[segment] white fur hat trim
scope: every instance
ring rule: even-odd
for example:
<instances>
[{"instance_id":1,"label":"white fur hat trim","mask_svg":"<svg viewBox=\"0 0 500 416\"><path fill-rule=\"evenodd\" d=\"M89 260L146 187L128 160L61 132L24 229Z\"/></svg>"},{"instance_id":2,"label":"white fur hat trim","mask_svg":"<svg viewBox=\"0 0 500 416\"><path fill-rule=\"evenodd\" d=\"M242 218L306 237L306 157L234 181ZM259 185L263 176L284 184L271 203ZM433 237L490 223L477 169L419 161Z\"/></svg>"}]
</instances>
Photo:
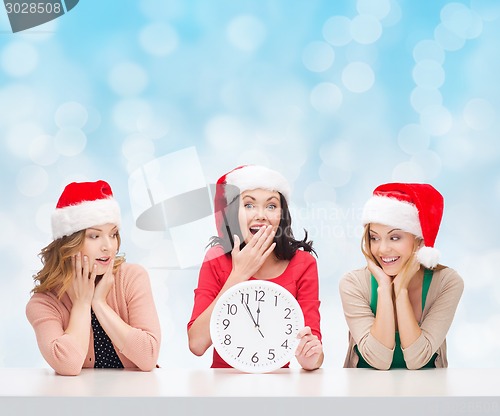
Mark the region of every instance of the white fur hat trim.
<instances>
[{"instance_id":1,"label":"white fur hat trim","mask_svg":"<svg viewBox=\"0 0 500 416\"><path fill-rule=\"evenodd\" d=\"M422 238L422 233L417 208L413 204L388 197L372 196L367 202L364 207L362 215L362 221L363 225L370 223L376 223L391 226L413 234Z\"/></svg>"},{"instance_id":2,"label":"white fur hat trim","mask_svg":"<svg viewBox=\"0 0 500 416\"><path fill-rule=\"evenodd\" d=\"M235 169L226 175L226 183L235 186L239 189L239 193L249 190L258 189L263 189L280 192L289 203L289 200L291 191L288 182L283 175L276 171L260 165L248 165L239 169ZM226 199L228 202L232 199L226 193Z\"/></svg>"},{"instance_id":3,"label":"white fur hat trim","mask_svg":"<svg viewBox=\"0 0 500 416\"><path fill-rule=\"evenodd\" d=\"M72 205L56 209L53 213L51 218L53 237L55 239L70 235L78 231L94 226L111 223L120 227L121 223L120 209L118 204L114 198L109 198L90 201L85 201L76 205Z\"/></svg>"}]
</instances>

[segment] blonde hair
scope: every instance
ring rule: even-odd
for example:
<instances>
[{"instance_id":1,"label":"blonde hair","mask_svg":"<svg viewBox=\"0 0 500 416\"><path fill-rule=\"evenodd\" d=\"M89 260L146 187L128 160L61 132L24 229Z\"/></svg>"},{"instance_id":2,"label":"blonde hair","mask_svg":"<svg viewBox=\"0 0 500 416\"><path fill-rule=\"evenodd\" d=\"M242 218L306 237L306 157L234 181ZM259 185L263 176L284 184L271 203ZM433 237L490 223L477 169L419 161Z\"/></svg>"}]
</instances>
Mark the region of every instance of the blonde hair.
<instances>
[{"instance_id":1,"label":"blonde hair","mask_svg":"<svg viewBox=\"0 0 500 416\"><path fill-rule=\"evenodd\" d=\"M371 259L377 266L382 267L378 261L371 252L370 225L369 223L364 226L364 230L361 242L361 249L365 257ZM410 266L410 261L407 261L403 266L400 273L403 273L406 281L412 277L408 275L408 270ZM423 239L417 236L415 236L413 252L415 253L419 248L422 243ZM431 270L440 270L447 267L439 264ZM426 266L420 265L420 269ZM398 293L395 294L398 295Z\"/></svg>"},{"instance_id":2,"label":"blonde hair","mask_svg":"<svg viewBox=\"0 0 500 416\"><path fill-rule=\"evenodd\" d=\"M74 272L71 259L75 255L82 249L84 242L86 229L84 229L67 236L62 237L53 241L47 246L43 248L39 254L43 267L33 278L35 282L35 286L32 290L33 293L39 293L54 292L59 300L67 290L71 283L74 275ZM115 274L120 265L125 262L125 256L116 256L114 261L113 270ZM117 232L118 248L120 248L121 241L120 234Z\"/></svg>"}]
</instances>

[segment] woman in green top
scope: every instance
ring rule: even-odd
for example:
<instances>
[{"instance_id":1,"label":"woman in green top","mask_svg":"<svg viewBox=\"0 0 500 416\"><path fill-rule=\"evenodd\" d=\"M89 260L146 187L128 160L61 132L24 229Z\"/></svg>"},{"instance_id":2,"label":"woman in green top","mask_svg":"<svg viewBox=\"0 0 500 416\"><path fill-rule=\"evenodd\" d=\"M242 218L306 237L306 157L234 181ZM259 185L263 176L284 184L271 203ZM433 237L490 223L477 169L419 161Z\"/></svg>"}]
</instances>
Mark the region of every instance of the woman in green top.
<instances>
[{"instance_id":1,"label":"woman in green top","mask_svg":"<svg viewBox=\"0 0 500 416\"><path fill-rule=\"evenodd\" d=\"M447 367L445 338L463 290L463 281L454 270L438 264L439 253L434 247L443 212L443 196L429 184L390 183L378 186L369 201L365 205L362 218L365 228L362 249L367 261L367 268L348 273L340 282L340 292L350 334L350 344L344 367L371 367L380 369L401 368Z\"/></svg>"}]
</instances>

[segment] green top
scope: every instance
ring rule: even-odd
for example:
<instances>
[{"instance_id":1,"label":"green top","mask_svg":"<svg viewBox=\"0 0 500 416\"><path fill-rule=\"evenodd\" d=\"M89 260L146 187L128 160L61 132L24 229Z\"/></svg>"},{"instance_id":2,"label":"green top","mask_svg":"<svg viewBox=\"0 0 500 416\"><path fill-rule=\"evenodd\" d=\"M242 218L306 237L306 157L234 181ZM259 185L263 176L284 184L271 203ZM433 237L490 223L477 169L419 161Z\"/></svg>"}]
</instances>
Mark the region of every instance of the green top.
<instances>
[{"instance_id":1,"label":"green top","mask_svg":"<svg viewBox=\"0 0 500 416\"><path fill-rule=\"evenodd\" d=\"M395 348L392 362L390 368L407 368L406 365L401 347L399 334L396 330L395 337ZM424 274L422 290L422 311L424 309L427 295L432 279L433 271L429 269L425 269ZM376 313L378 296L377 292L378 284L373 275L371 275L371 299L370 306L374 316ZM359 358L359 361L357 365L358 368L372 368L364 359L358 350L357 346L355 346L355 350ZM434 361L438 354L434 354L430 361L424 366L421 368L435 368L435 364Z\"/></svg>"}]
</instances>

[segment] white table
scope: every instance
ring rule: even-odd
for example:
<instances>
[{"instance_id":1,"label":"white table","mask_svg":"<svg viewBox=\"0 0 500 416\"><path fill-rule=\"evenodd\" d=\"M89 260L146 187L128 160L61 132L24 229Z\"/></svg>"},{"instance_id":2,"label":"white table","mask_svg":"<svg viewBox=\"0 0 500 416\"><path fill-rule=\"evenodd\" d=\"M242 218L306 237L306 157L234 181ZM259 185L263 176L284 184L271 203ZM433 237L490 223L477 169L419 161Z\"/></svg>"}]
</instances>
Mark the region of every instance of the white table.
<instances>
[{"instance_id":1,"label":"white table","mask_svg":"<svg viewBox=\"0 0 500 416\"><path fill-rule=\"evenodd\" d=\"M0 368L0 415L4 416L29 414L68 415L157 415L253 415L352 415L363 414L411 416L454 415L500 415L500 369L438 369L414 371L404 370L381 371L366 369L322 369L312 372L295 369L282 369L270 374L244 374L232 369L202 370L162 368L149 373L123 370L83 370L80 376L72 377L58 376L50 369Z\"/></svg>"}]
</instances>

